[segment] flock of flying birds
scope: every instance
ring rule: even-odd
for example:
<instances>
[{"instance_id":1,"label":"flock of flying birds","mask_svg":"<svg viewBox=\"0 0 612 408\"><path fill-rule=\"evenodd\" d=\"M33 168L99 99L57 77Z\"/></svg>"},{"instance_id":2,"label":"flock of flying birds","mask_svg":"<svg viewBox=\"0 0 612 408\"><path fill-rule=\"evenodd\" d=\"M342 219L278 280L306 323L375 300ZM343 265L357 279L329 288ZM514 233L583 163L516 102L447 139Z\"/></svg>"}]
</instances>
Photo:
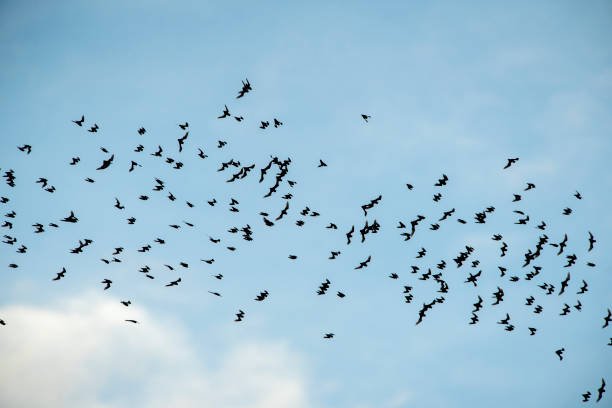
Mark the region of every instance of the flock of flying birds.
<instances>
[{"instance_id":1,"label":"flock of flying birds","mask_svg":"<svg viewBox=\"0 0 612 408\"><path fill-rule=\"evenodd\" d=\"M557 256L565 256L567 273L557 289L553 283L545 282L535 286L541 289L545 296L556 294L562 297L570 286L571 270L578 258L575 253L566 253L569 238L566 233L559 242L551 242L545 232L548 225L543 221L535 227L543 232L536 244L524 254L523 268L532 266L522 279L530 282L542 272L542 267L533 264L541 255L546 247L554 247ZM449 293L449 286L444 277L444 271L448 264L442 260L434 266L422 269L418 266L411 266L411 274L420 275L418 279L423 281L431 279L436 282L440 295L423 304L418 313L415 325L420 325L427 316L427 312L445 301L444 294ZM259 184L263 182L273 166L277 169L273 184L264 197L271 197L284 182L292 189L297 182L287 178L291 162L290 158L283 160L272 156L270 160L260 170ZM453 260L458 270L467 262L474 271L467 274L465 283L477 288L483 270L476 271L480 262L471 258L475 250L472 246L465 246ZM16 248L17 254L25 254L29 249L17 238L10 234L18 214L12 209L5 213L0 228L5 230L2 243ZM246 178L255 168L255 164L245 166L235 159L220 163L219 173L230 169L234 173L225 181L229 183ZM358 229L354 225L345 233L346 245L351 245L357 231L363 243L368 235L378 233L381 226L375 219L370 223L367 219L362 228ZM418 215L408 223L398 221L399 236L405 241L413 240L426 217ZM285 201L284 207L277 216L263 211L259 213L264 227L272 227L289 214L292 193L286 193L282 197ZM165 149L159 144L149 155L164 161L178 171L183 167L183 163L163 154ZM227 231L233 234L241 234L244 241L253 241L253 228L248 224L243 228L233 227ZM484 300L479 294L467 324L474 325L480 321L478 313L484 306ZM177 139L179 154L183 152L189 137L189 122L177 126L185 133ZM486 224L487 217L495 211L495 207L490 206L474 214L473 223ZM430 224L429 230L437 231L442 223L455 215L455 208L443 212L441 217ZM73 254L82 254L94 241L85 237L68 251ZM104 148L100 150L109 155L94 171L101 172L115 164L115 155ZM108 258L101 259L105 264L120 263L124 247L117 246ZM525 306L532 307L535 314L541 314L544 310L533 295L525 298ZM382 194L360 206L365 216L381 202ZM492 306L500 305L504 301L505 291L498 285L497 290L491 294ZM517 328L507 312L498 323L509 333ZM52 222L47 225L40 223L32 224L34 234L41 234L48 228L59 228L61 224ZM506 257L508 245L501 234L494 234L490 239L500 242L500 258ZM17 176L14 170L10 169L2 174L7 186L15 188ZM47 178L41 177L34 182L49 193L54 193L56 188ZM559 315L564 316L573 310L581 311L582 303L578 298L575 305L565 304ZM218 119L233 118L238 122L244 121L244 116L233 116L226 104ZM161 178L154 177L153 194L162 192L167 186ZM531 217L523 211L514 210L519 217L514 224L527 225ZM314 293L319 296L325 295L330 287L330 279L325 279ZM413 301L413 287L406 284L402 293L407 304ZM76 223L80 220L72 209L69 214L57 222L61 223ZM320 217L320 213L307 207L298 212L301 217ZM237 100L253 90L247 78L238 93ZM513 202L521 201L523 195L536 187L533 183L527 183L522 194L513 194ZM585 237L588 252L593 250L597 241L592 233ZM612 320L612 313L609 308L603 318L602 329L607 328ZM442 189L450 179L444 173L433 186ZM584 295L588 290L588 283L583 279L575 295ZM601 385L597 390L597 403L601 400L605 391L605 381L602 377ZM264 289L253 299L258 302L264 302L270 293ZM367 268L373 257L369 255L353 269ZM147 278L154 279L150 267L144 266L139 271ZM66 278L67 271L65 267L51 279L57 281ZM234 322L242 322L246 317L246 312L239 308ZM110 289L114 283L109 278L100 282L104 291ZM29 155L33 148L30 144L18 146L19 151ZM503 169L507 170L518 162L520 158L509 158ZM238 201L232 198L230 204L230 212L239 212ZM132 160L127 171L132 172L143 165ZM86 122L83 114L80 119L71 121L81 129ZM182 282L180 277L167 283L166 287L178 286ZM565 347L554 351L560 361L564 359ZM416 255L417 260L424 258L427 253L426 248L421 248ZM120 211L126 208L116 196L114 207ZM86 130L91 133L97 133L101 128L95 123ZM505 277L508 270L505 266L498 266L500 278ZM136 251L143 253L152 250L152 244L147 244ZM67 165L77 166L82 159L74 156ZM209 158L200 147L195 157L202 159ZM341 250L332 250L329 259L334 260L341 254ZM10 198L1 195L0 204L10 206ZM144 155L145 146L138 144L133 151ZM588 391L581 395L584 402L590 401L592 393ZM259 129L266 129L270 124L269 120L260 121ZM284 123L274 117L271 122L276 129ZM572 215L572 208L566 207L560 213L567 216ZM433 197L433 202L439 202L443 193L437 192ZM534 336L538 329L534 327L527 327L530 336ZM338 226L331 221L325 228L337 230ZM219 140L216 148L222 149L228 142ZM362 120L367 124L371 116L361 113ZM166 243L162 238L157 238L153 241L160 246ZM323 338L332 339L335 333L329 332L323 334ZM509 276L509 282L520 281L520 276ZM325 162L320 159L316 168L328 167ZM146 135L146 129L142 127L136 131L141 136ZM131 300L122 300L121 304L128 308L131 304ZM170 192L167 197L171 202L178 199ZM214 207L218 202L214 198L206 203ZM210 265L214 262L214 258L200 260ZM582 196L577 190L574 195L576 200L582 200ZM295 224L299 227L304 225L303 219L298 219ZM456 218L458 223L467 225L466 219ZM208 291L212 296L223 296L217 291ZM136 224L136 218L130 217L127 224ZM84 182L95 183L94 178L86 177ZM148 195L139 195L139 199L145 201L149 199ZM186 201L188 208L195 208L194 202ZM347 295L341 291L335 294L341 299ZM390 273L389 278L398 279L398 273ZM219 243L221 239L210 237L210 242ZM188 263L180 262L181 268L188 268ZM18 268L18 264L10 263L8 268ZM180 229L181 225L173 224L169 228ZM132 324L140 323L133 319L125 319ZM413 184L406 184L407 190L413 190ZM236 251L234 246L226 246L227 250ZM596 267L592 262L585 262L588 267ZM221 280L224 276L218 273L215 278ZM170 270L175 270L172 265L164 265ZM289 259L297 259L297 255L289 255ZM0 318L0 325L6 325L5 321ZM194 227L191 223L184 221L187 226ZM612 336L608 345L612 346Z\"/></svg>"}]
</instances>

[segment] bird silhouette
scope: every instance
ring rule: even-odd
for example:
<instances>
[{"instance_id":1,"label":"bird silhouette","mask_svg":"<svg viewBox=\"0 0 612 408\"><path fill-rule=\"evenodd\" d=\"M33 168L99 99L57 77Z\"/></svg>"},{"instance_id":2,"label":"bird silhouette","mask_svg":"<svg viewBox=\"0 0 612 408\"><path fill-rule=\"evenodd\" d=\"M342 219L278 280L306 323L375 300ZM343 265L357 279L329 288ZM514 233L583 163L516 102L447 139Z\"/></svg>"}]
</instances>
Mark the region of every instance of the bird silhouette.
<instances>
[{"instance_id":1,"label":"bird silhouette","mask_svg":"<svg viewBox=\"0 0 612 408\"><path fill-rule=\"evenodd\" d=\"M99 170L103 170L109 167L113 161L114 159L114 153L109 159L103 160L102 164L96 169Z\"/></svg>"},{"instance_id":2,"label":"bird silhouette","mask_svg":"<svg viewBox=\"0 0 612 408\"><path fill-rule=\"evenodd\" d=\"M83 114L80 120L73 120L72 122L76 124L80 127L82 127L84 121L85 119Z\"/></svg>"}]
</instances>

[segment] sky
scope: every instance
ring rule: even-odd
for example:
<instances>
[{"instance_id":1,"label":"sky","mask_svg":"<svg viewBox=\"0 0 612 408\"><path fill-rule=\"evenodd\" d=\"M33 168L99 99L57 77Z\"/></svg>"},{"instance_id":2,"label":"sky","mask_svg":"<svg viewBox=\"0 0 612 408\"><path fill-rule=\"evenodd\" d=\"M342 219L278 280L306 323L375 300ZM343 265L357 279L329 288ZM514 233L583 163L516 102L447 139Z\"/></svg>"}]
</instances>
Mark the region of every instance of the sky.
<instances>
[{"instance_id":1,"label":"sky","mask_svg":"<svg viewBox=\"0 0 612 408\"><path fill-rule=\"evenodd\" d=\"M612 5L607 1L481 2L271 2L145 1L38 2L0 2L0 93L4 95L0 118L0 173L14 169L15 188L1 179L0 195L11 200L0 205L2 233L19 239L14 245L0 244L0 348L4 354L0 375L0 406L21 407L321 407L541 407L610 406L610 391L595 403L602 377L612 384L612 327L602 328L607 309L612 307L612 180L608 158L612 155ZM260 170L274 157L292 160L277 193L264 199L278 170L274 166L260 184ZM564 254L548 244L532 264L523 268L524 255L544 233L553 244L569 236ZM230 158L255 168L242 180L226 182L240 167L217 171ZM425 217L410 240L404 241L397 223L409 224L418 214ZM450 290L442 295L434 279L418 280L428 268L441 273ZM358 232L366 221L382 226L362 243ZM417 326L419 308L439 296L444 296ZM468 244L475 251L460 269L453 260ZM477 325L469 324L478 295L484 300ZM226 230L251 226L252 242ZM484 224L474 223L474 214L494 205ZM68 252L86 238L94 241L80 255ZM218 119L225 105L244 120ZM44 176L57 190L51 194L34 182ZM187 121L189 134L180 153L177 140L186 133L177 126ZM104 264L116 247L123 247L119 263ZM242 99L235 98L246 77L253 87ZM361 206L381 195L383 199L364 216ZM259 123L276 118L284 124L260 130ZM58 221L72 211L80 219L75 225ZM492 295L501 286L505 299L494 307ZM531 217L526 225L515 224L518 210ZM533 265L542 266L540 276L525 280ZM497 323L509 313L514 332ZM403 286L412 286L413 301L405 303ZM565 294L557 294L568 272L572 275ZM326 278L331 282L326 295L315 294ZM464 280L482 269L477 287ZM107 170L96 170L112 153L115 159ZM164 161L167 156L185 164L178 170ZM166 183L163 192L152 191L157 177ZM267 227L259 212L267 212L276 225ZM291 208L282 220L274 220L288 201ZM545 283L556 286L551 296L537 286ZM345 235L353 225L357 229L349 246ZM262 303L253 299L264 289L270 294ZM433 186L444 173L449 179L444 187ZM588 404L580 402L586 390L594 394ZM51 281L63 267L68 271L60 281ZM570 254L577 255L576 265L565 267ZM305 206L321 216L300 215ZM151 280L137 270L149 265ZM454 210L448 220L438 221L444 211ZM239 310L246 312L242 322L233 322ZM31 225L40 222L45 228L39 235ZM565 304L572 306L569 315L559 316ZM588 231L597 239L589 252ZM164 158L150 156L162 145ZM367 268L353 269L371 255ZM507 255L500 257L502 241L508 244ZM228 211L233 197L240 212ZM577 295L584 279L589 292ZM20 244L27 246L27 254L15 253ZM508 157L520 160L504 170ZM31 155L16 149L31 144ZM132 159L142 166L128 172ZM83 128L72 123L85 115ZM554 353L564 347L562 362ZM126 209L114 208L116 197ZM98 133L86 132L96 122ZM103 279L114 281L105 291ZM178 286L164 286L180 277ZM497 266L508 268L502 278ZM342 252L330 261L330 251ZM427 256L415 258L422 247Z\"/></svg>"}]
</instances>

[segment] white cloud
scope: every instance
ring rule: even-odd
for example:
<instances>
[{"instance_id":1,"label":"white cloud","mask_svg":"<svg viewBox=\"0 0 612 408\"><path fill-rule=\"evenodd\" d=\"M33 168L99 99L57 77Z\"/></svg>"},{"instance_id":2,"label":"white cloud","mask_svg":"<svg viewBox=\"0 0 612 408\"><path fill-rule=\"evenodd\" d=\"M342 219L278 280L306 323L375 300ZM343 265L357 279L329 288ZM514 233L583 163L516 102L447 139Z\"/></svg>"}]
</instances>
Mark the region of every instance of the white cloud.
<instances>
[{"instance_id":1,"label":"white cloud","mask_svg":"<svg viewBox=\"0 0 612 408\"><path fill-rule=\"evenodd\" d=\"M104 408L137 407L220 407L259 408L308 407L304 369L299 357L284 344L241 341L218 350L204 344L193 345L184 328L174 323L149 314L146 310L133 305L127 310L117 300L97 295L85 295L48 308L15 305L2 307L0 314L8 323L0 330L0 348L3 352L3 361L0 373L0 406L20 408L35 407L65 407L70 406ZM128 317L142 322L138 326L124 321Z\"/></svg>"}]
</instances>

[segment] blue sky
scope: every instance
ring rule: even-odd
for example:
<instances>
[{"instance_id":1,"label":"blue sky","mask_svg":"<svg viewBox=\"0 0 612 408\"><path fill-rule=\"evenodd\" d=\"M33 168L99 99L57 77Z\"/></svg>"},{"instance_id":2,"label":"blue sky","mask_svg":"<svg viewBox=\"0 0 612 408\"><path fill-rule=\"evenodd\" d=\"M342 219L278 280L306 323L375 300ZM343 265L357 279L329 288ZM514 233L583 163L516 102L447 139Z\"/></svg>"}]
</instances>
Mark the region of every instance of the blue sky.
<instances>
[{"instance_id":1,"label":"blue sky","mask_svg":"<svg viewBox=\"0 0 612 408\"><path fill-rule=\"evenodd\" d=\"M0 169L15 169L16 188L1 184L1 216L15 209L14 229L0 228L28 247L28 254L16 254L16 246L0 245L1 271L0 346L7 357L0 372L0 405L20 407L318 407L575 407L588 389L595 395L603 376L612 384L612 328L601 329L607 308L611 307L612 179L608 160L612 153L612 55L609 44L612 8L609 2L474 2L467 6L452 2L351 2L267 3L171 2L104 2L34 2L0 5L0 89L5 102L0 113ZM553 243L568 235L567 254L577 254L577 265L564 269L566 259L548 245L535 264L544 269L533 281L524 281L523 255L544 232ZM420 306L438 296L436 282L418 280L409 267L434 268L443 259L450 291L415 327ZM262 198L273 181L273 170L260 185L259 172L272 155L292 159L287 178L298 182L292 189L284 182L275 196ZM246 179L225 183L232 173L215 171L230 158L256 167ZM360 229L366 220L380 222L381 232L347 246L345 235L352 225ZM276 217L285 204L285 193L292 193L289 215L269 229L263 223L260 210ZM404 243L398 221L408 224L418 213L426 217L411 240ZM457 268L452 260L469 244L481 265ZM558 289L568 270L572 276L566 294L547 296L536 286L547 281ZM178 171L151 155L158 147L186 165ZM467 325L478 295L485 301L478 325ZM226 229L251 225L254 241L246 242ZM70 122L84 113L87 127L97 122L101 131L92 134ZM176 125L189 121L189 137L181 154L175 140L184 134ZM492 205L496 208L483 225L473 223L474 214ZM452 207L457 212L435 232L427 228ZM95 241L79 256L67 252L85 237ZM115 154L114 164L104 172L95 170L107 156L100 146ZM225 104L245 121L217 120ZM102 264L119 245L125 248L120 264ZM360 206L382 194L382 201L365 218ZM33 182L44 176L58 190L50 195ZM501 233L510 250L504 259L492 234ZM523 303L531 294L545 311L539 316ZM254 88L243 99L234 99L246 77ZM559 317L564 304L574 305L580 299L584 309ZM498 286L505 290L505 301L493 307L491 296ZM496 323L508 313L516 329L509 333ZM470 272L483 271L477 287L463 283ZM282 120L281 128L258 129L260 120ZM515 225L517 209L531 215L528 225ZM62 224L33 235L32 223ZM414 301L404 304L403 285L413 286ZM59 223L72 209L80 219L77 224ZM314 293L326 278L332 283L325 297ZM156 176L167 184L163 193L151 192ZM432 186L444 172L450 178L446 187ZM262 304L252 300L263 289L271 294ZM231 197L239 200L239 213L228 212ZM373 258L367 269L353 269L370 254ZM30 156L16 149L26 142L34 147ZM510 169L502 170L508 157L521 157ZM68 271L64 280L50 281L64 266ZM587 294L576 295L583 279L590 285ZM102 291L101 279L113 279L112 289ZM240 308L247 313L242 323L232 321ZM306 205L321 217L300 216ZM588 230L598 241L588 253ZM137 271L148 264L154 281ZM425 259L414 258L421 247L428 248ZM566 350L563 362L553 352L563 346ZM338 260L327 259L331 250L341 250ZM127 209L120 211L113 207L116 196ZM149 243L154 247L144 255L136 250ZM507 266L508 274L500 279L497 266ZM143 166L128 173L131 159ZM202 161L196 154L199 146L209 157ZM338 224L338 231L324 229L330 221ZM179 287L163 286L181 276ZM74 167L67 164L77 155L82 161ZM158 236L167 241L163 247L152 242ZM360 116L363 112L373 116L366 125ZM537 335L530 337L527 327L538 327ZM521 202L512 203L513 193L522 194ZM336 333L332 341L322 339L326 332ZM545 220L546 232L534 228ZM528 181L537 187L523 193ZM211 266L199 260L216 258ZM129 309L118 301L131 299ZM322 158L329 167L316 168ZM218 139L229 143L218 150Z\"/></svg>"}]
</instances>

